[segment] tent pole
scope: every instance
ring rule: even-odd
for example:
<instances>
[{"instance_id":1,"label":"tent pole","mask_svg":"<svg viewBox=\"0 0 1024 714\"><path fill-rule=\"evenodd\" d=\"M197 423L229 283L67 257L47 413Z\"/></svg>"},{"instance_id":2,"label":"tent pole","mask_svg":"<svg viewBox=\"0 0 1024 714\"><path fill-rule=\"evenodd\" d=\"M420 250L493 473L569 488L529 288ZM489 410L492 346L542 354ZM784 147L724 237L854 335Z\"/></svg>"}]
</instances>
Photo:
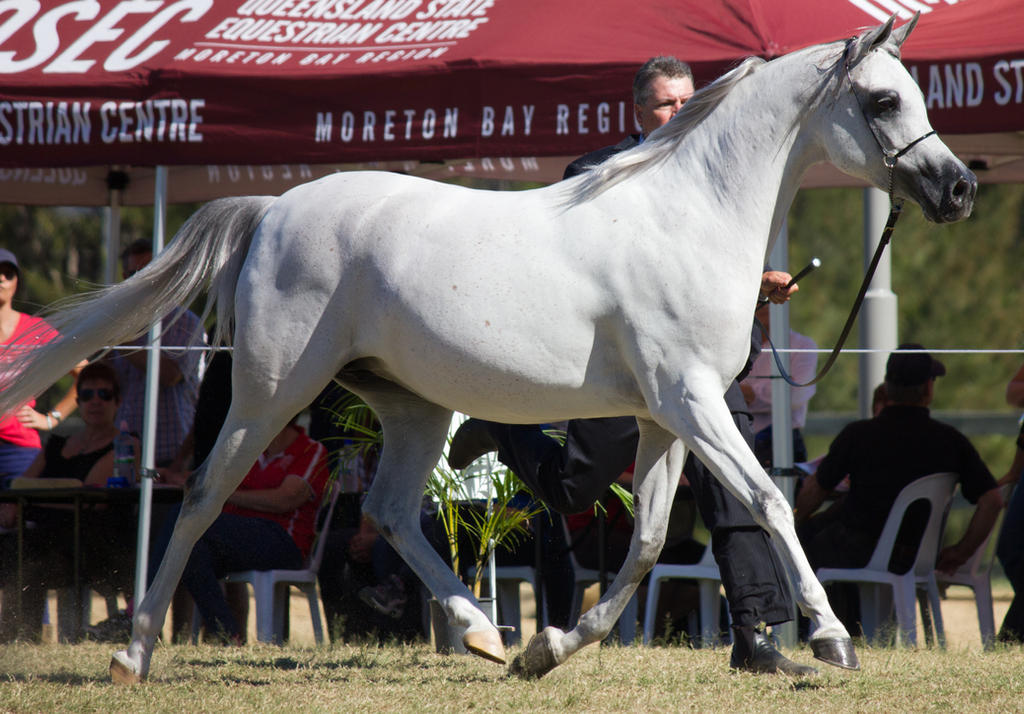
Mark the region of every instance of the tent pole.
<instances>
[{"instance_id":1,"label":"tent pole","mask_svg":"<svg viewBox=\"0 0 1024 714\"><path fill-rule=\"evenodd\" d=\"M123 198L123 190L127 183L127 173L117 166L110 168L107 178L107 183L109 191L109 202L103 213L106 254L104 268L103 280L106 285L111 285L116 281L117 267L120 250L121 207Z\"/></svg>"},{"instance_id":2,"label":"tent pole","mask_svg":"<svg viewBox=\"0 0 1024 714\"><path fill-rule=\"evenodd\" d=\"M881 258L864 300L860 325L860 344L862 348L881 351L861 354L859 362L859 385L858 396L860 418L872 417L871 405L874 388L883 381L888 353L896 348L898 336L898 299L891 289L891 257L893 248L891 243L889 249ZM889 197L877 188L868 188L864 190L863 231L864 264L866 269L871 260L889 213Z\"/></svg>"},{"instance_id":3,"label":"tent pole","mask_svg":"<svg viewBox=\"0 0 1024 714\"><path fill-rule=\"evenodd\" d=\"M117 190L111 190L109 204L103 211L103 216L105 240L105 259L103 279L104 284L109 285L115 283L120 242L120 206L121 192Z\"/></svg>"},{"instance_id":4,"label":"tent pole","mask_svg":"<svg viewBox=\"0 0 1024 714\"><path fill-rule=\"evenodd\" d=\"M773 465L776 471L773 480L791 506L795 499L795 478L790 474L793 464L791 386L781 378L777 364L771 360L771 409ZM770 337L777 348L785 350L790 348L790 318L789 302L779 305L773 304L769 305L770 317ZM788 217L783 222L769 256L769 265L774 270L789 271ZM796 612L791 621L774 626L773 631L784 647L794 647L797 642ZM779 357L786 371L790 371L790 354L782 351Z\"/></svg>"},{"instance_id":5,"label":"tent pole","mask_svg":"<svg viewBox=\"0 0 1024 714\"><path fill-rule=\"evenodd\" d=\"M150 326L149 351L147 357L147 370L145 386L143 430L141 462L145 473L151 473L155 466L156 425L159 378L160 336L161 324L159 320ZM152 478L139 478L140 494L135 583L135 602L140 603L146 591L152 504ZM152 248L154 258L162 252L164 244L166 215L167 169L163 166L156 167Z\"/></svg>"}]
</instances>

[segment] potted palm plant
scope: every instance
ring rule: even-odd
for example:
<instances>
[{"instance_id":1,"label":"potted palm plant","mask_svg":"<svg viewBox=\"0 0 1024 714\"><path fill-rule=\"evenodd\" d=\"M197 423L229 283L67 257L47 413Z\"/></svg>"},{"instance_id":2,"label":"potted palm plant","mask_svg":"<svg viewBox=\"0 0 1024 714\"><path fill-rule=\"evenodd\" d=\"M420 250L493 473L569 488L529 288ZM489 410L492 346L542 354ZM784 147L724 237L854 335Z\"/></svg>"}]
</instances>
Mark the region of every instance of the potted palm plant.
<instances>
[{"instance_id":1,"label":"potted palm plant","mask_svg":"<svg viewBox=\"0 0 1024 714\"><path fill-rule=\"evenodd\" d=\"M464 579L476 598L481 599L483 577L488 564L493 565L493 554L498 547L513 548L529 536L529 521L544 508L535 502L517 498L525 489L519 478L492 459L482 459L475 467L462 472L453 471L442 457L428 480L425 493L435 505L437 517L442 526L449 561L455 573ZM334 409L338 426L347 433L342 458L362 457L380 446L382 439L381 431L370 409L354 395L347 395ZM439 651L457 651L461 646L460 637L445 638L446 621L435 626ZM444 619L444 611L433 603L431 610L434 617ZM463 555L471 553L472 563L463 563ZM496 620L496 610L492 600L491 619Z\"/></svg>"}]
</instances>

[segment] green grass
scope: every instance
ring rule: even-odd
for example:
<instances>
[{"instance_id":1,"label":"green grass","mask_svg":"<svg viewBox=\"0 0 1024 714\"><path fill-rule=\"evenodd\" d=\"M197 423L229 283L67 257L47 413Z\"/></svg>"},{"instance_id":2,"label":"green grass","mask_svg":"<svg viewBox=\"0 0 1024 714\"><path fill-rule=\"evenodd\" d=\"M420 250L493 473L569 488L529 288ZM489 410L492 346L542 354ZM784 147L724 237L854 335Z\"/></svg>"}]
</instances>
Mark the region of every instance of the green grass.
<instances>
[{"instance_id":1,"label":"green grass","mask_svg":"<svg viewBox=\"0 0 1024 714\"><path fill-rule=\"evenodd\" d=\"M1004 647L987 654L976 648L951 651L859 648L863 671L848 672L825 666L814 680L793 681L784 677L730 673L727 649L696 651L678 647L590 647L538 682L507 679L504 668L472 657L436 655L426 644L387 647L340 645L318 648L160 646L155 653L151 681L135 687L117 687L107 681L110 645L15 645L0 650L0 712L289 712L354 711L358 712L511 711L777 711L812 712L1020 711L1024 705L1024 650ZM792 656L804 662L812 661L808 649L799 649Z\"/></svg>"}]
</instances>

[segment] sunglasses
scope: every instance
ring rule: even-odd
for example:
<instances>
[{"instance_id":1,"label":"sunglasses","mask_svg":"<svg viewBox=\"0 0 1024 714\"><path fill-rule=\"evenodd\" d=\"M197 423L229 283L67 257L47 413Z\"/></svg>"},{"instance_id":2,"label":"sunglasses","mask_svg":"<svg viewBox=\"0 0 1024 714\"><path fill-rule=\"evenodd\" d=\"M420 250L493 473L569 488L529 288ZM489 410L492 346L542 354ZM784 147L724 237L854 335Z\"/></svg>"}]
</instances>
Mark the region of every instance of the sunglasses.
<instances>
[{"instance_id":1,"label":"sunglasses","mask_svg":"<svg viewBox=\"0 0 1024 714\"><path fill-rule=\"evenodd\" d=\"M113 390L104 388L98 389L83 389L78 391L78 401L83 403L91 401L97 395L102 401L111 401L114 397Z\"/></svg>"}]
</instances>

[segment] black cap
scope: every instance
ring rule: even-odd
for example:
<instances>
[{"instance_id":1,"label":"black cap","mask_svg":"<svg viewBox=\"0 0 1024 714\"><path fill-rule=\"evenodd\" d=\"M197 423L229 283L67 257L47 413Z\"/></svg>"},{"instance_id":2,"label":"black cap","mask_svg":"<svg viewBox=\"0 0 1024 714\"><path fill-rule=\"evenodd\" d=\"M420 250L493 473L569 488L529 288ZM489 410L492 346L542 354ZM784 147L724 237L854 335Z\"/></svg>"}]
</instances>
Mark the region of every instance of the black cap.
<instances>
[{"instance_id":1,"label":"black cap","mask_svg":"<svg viewBox=\"0 0 1024 714\"><path fill-rule=\"evenodd\" d=\"M896 352L891 353L888 359L886 367L885 381L895 385L911 387L921 385L936 377L946 375L946 370L943 364L926 352L919 351L924 349L922 345L914 343L904 343L899 346ZM900 352L914 350L919 352Z\"/></svg>"},{"instance_id":2,"label":"black cap","mask_svg":"<svg viewBox=\"0 0 1024 714\"><path fill-rule=\"evenodd\" d=\"M15 255L10 251L6 249L0 248L0 264L5 263L9 263L14 266L15 270L20 272L19 264Z\"/></svg>"}]
</instances>

